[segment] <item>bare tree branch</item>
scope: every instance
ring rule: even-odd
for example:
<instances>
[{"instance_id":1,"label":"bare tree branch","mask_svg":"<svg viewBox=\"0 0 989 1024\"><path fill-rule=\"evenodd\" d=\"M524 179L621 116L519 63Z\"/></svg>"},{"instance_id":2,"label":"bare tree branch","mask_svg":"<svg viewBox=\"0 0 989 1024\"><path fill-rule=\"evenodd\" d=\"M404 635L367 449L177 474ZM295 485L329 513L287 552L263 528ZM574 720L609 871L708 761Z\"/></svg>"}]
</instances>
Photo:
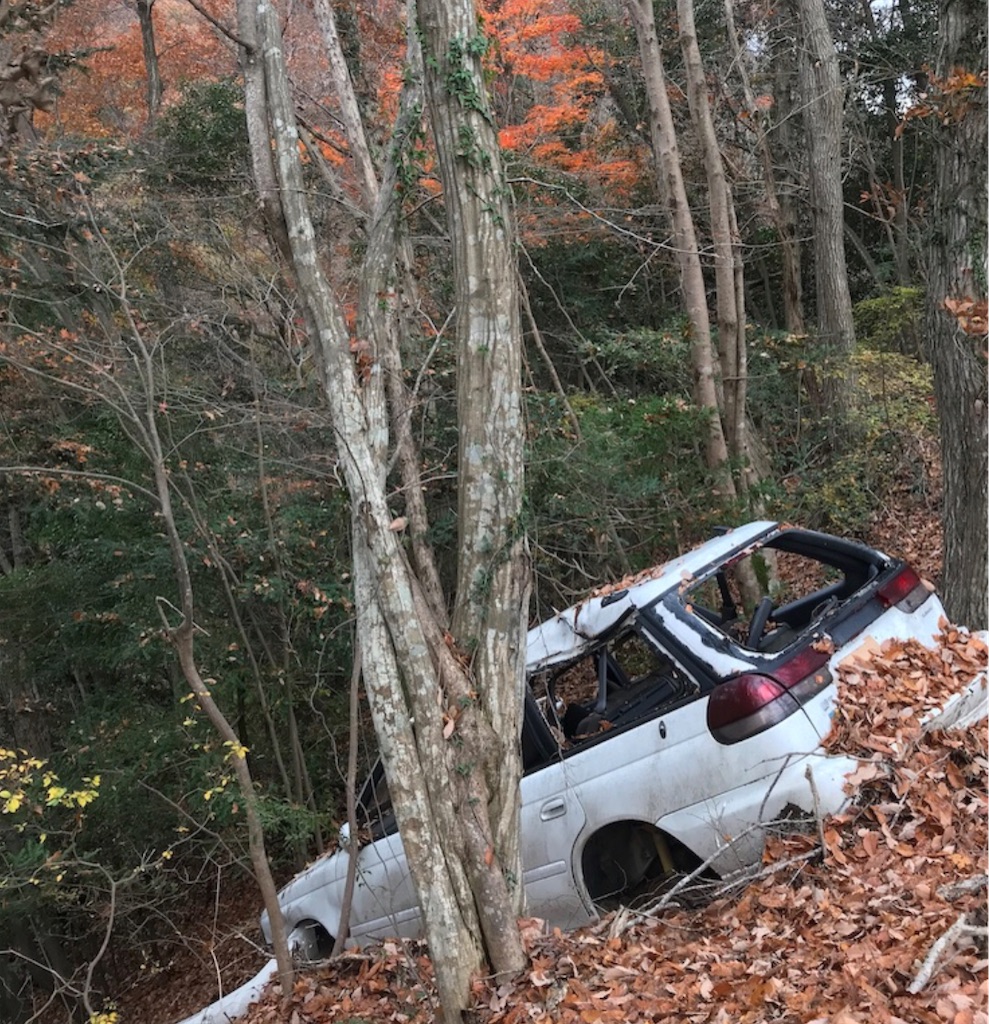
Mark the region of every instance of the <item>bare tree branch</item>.
<instances>
[{"instance_id":1,"label":"bare tree branch","mask_svg":"<svg viewBox=\"0 0 989 1024\"><path fill-rule=\"evenodd\" d=\"M232 42L252 55L255 53L255 47L250 45L238 36L230 29L212 15L196 0L187 0L190 6L205 19Z\"/></svg>"}]
</instances>

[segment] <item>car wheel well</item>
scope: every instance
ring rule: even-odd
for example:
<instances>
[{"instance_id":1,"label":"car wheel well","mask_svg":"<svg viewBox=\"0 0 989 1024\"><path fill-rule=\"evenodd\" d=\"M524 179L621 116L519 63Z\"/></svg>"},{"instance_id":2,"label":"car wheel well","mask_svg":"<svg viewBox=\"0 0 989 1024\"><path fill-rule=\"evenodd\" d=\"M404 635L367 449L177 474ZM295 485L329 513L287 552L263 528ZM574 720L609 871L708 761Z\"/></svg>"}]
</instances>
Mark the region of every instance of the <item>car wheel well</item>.
<instances>
[{"instance_id":1,"label":"car wheel well","mask_svg":"<svg viewBox=\"0 0 989 1024\"><path fill-rule=\"evenodd\" d=\"M335 942L334 938L318 920L308 919L296 923L292 928L289 938L289 945L294 956L301 961L310 962L328 959L332 952Z\"/></svg>"},{"instance_id":2,"label":"car wheel well","mask_svg":"<svg viewBox=\"0 0 989 1024\"><path fill-rule=\"evenodd\" d=\"M700 859L679 840L648 822L628 819L610 823L597 831L586 843L582 855L583 879L591 898L595 904L609 908L627 901L642 892L650 892L657 882L671 875L690 872L700 865Z\"/></svg>"}]
</instances>

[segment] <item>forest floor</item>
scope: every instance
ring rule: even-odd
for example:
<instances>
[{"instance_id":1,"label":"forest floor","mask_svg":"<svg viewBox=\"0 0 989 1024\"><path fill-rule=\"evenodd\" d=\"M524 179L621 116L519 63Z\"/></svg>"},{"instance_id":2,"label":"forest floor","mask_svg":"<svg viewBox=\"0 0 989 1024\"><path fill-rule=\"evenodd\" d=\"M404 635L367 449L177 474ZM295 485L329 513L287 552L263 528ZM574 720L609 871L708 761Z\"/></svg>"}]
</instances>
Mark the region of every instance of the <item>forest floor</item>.
<instances>
[{"instance_id":1,"label":"forest floor","mask_svg":"<svg viewBox=\"0 0 989 1024\"><path fill-rule=\"evenodd\" d=\"M946 733L923 731L920 716L986 667L986 645L963 631L948 630L934 653L910 642L873 650L843 667L839 681L843 714L828 741L832 749L862 757L861 800L851 811L802 832L770 839L759 876L700 905L686 900L645 916L623 910L575 933L546 932L535 919L524 924L530 968L512 979L477 979L471 1024L679 1021L743 1024L773 1020L811 1024L935 1024L987 1024L986 894L988 765L986 728ZM391 1021L424 1024L438 1019L430 962L422 944L392 942L323 964L300 975L286 1006L274 990L244 1018L250 1024L384 1024ZM227 885L214 905L190 905L177 955L115 994L121 1024L170 1024L215 999L220 968L226 992L259 969L265 957L257 945L258 898L248 884ZM870 542L909 559L922 574L936 582L940 564L940 525L934 501L907 493L893 496L877 516Z\"/></svg>"}]
</instances>

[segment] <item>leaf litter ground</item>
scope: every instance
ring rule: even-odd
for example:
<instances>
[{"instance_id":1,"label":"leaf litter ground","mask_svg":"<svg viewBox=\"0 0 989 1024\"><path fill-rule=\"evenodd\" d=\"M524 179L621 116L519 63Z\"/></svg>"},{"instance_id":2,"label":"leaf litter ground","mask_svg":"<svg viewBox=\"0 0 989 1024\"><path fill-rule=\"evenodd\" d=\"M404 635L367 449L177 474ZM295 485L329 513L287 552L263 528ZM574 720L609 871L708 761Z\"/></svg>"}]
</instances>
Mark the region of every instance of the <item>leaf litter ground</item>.
<instances>
[{"instance_id":1,"label":"leaf litter ground","mask_svg":"<svg viewBox=\"0 0 989 1024\"><path fill-rule=\"evenodd\" d=\"M539 921L524 922L530 969L511 979L477 979L469 1024L523 1024L672 1021L723 1024L774 1021L808 1024L988 1024L985 932L989 766L985 721L966 731L925 731L922 719L986 668L987 650L980 637L946 627L936 648L929 650L914 642L871 645L845 663L839 672L840 710L826 744L832 751L857 755L863 762L855 780L861 798L851 810L800 833L770 837L758 876L743 887L724 891L701 909L673 905L653 917L616 913L579 932L545 934ZM246 1024L427 1023L437 1018L431 964L421 943L394 943L339 958L301 975L285 1008L274 990L244 1018Z\"/></svg>"}]
</instances>

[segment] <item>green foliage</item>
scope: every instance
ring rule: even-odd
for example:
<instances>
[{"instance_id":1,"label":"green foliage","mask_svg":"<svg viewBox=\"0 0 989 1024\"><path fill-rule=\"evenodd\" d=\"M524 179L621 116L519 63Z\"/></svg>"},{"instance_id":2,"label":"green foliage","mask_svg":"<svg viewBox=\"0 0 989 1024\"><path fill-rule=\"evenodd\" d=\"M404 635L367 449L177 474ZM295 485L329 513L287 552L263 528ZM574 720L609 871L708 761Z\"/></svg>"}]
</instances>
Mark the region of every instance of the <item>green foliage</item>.
<instances>
[{"instance_id":1,"label":"green foliage","mask_svg":"<svg viewBox=\"0 0 989 1024\"><path fill-rule=\"evenodd\" d=\"M571 395L570 405L580 422L581 440L574 438L571 422L557 398L547 395L530 396L528 407L531 440L527 479L530 519L539 576L548 580L539 595L544 613L601 581L623 575L624 566L616 545L620 544L632 568L641 568L670 556L709 533L714 524L735 522L739 513L721 498L702 458L706 415L691 402L682 373L673 372L673 361L662 353L671 338L638 331L624 353L616 337L598 351L625 392L614 397ZM664 394L628 395L627 391L645 392L644 380L658 383L665 378L671 390Z\"/></svg>"},{"instance_id":2,"label":"green foliage","mask_svg":"<svg viewBox=\"0 0 989 1024\"><path fill-rule=\"evenodd\" d=\"M535 272L523 262L523 273L536 319L564 378L580 387L579 381L567 371L572 358L573 324L578 324L585 335L603 332L618 336L627 331L639 329L661 331L669 329L671 318L677 314L664 291L662 277L639 273L649 253L617 242L611 234L587 228L586 223L568 224L566 217L560 217L558 226L550 216L547 227L558 227L559 233L550 230L544 243L527 254L535 265ZM581 203L595 203L573 180L561 178L560 186ZM509 176L530 175L536 172L510 153L505 156L515 163L509 167ZM541 226L546 217L544 196L537 194L534 199L534 214ZM526 218L523 196L518 196L519 217L524 226ZM648 234L650 223L633 224L633 228ZM539 178L552 180L552 174L539 170ZM570 342L566 347L554 342L558 336ZM579 241L571 240L575 232Z\"/></svg>"},{"instance_id":3,"label":"green foliage","mask_svg":"<svg viewBox=\"0 0 989 1024\"><path fill-rule=\"evenodd\" d=\"M857 442L850 451L841 453L825 473L835 484L816 496L819 514L826 515L834 529L861 535L892 492L903 490L915 497L925 496L930 486L928 461L937 444L937 420L933 405L933 385L930 367L910 357L895 353L860 350L854 360L858 400L855 426Z\"/></svg>"},{"instance_id":4,"label":"green foliage","mask_svg":"<svg viewBox=\"0 0 989 1024\"><path fill-rule=\"evenodd\" d=\"M923 292L918 288L894 287L877 296L857 302L853 309L856 338L862 347L888 350L910 355L919 355L921 350L919 339L922 333L923 309Z\"/></svg>"},{"instance_id":5,"label":"green foliage","mask_svg":"<svg viewBox=\"0 0 989 1024\"><path fill-rule=\"evenodd\" d=\"M82 705L65 739L65 747L58 757L64 771L79 777L100 768L102 776L101 798L91 810L77 844L89 857L118 872L128 871L148 857L155 859L182 837L175 829L190 823L179 810L184 807L194 820L197 807L190 803L190 777L201 781L222 764L222 756L196 746L181 723L183 714L171 690L160 690L152 699L130 688L123 687L94 696Z\"/></svg>"},{"instance_id":6,"label":"green foliage","mask_svg":"<svg viewBox=\"0 0 989 1024\"><path fill-rule=\"evenodd\" d=\"M855 383L854 408L846 434L836 446L827 417L816 412L807 395L812 392L816 353L806 340L783 334L762 334L750 342L750 411L772 458L774 472L764 491L771 514L810 526L856 536L866 536L871 521L891 490L902 489L918 497L930 487L928 462L937 440L930 367L911 356L882 349L860 347L847 369Z\"/></svg>"},{"instance_id":7,"label":"green foliage","mask_svg":"<svg viewBox=\"0 0 989 1024\"><path fill-rule=\"evenodd\" d=\"M537 591L543 613L567 603L597 583L667 559L708 536L716 525L732 525L749 517L743 506L722 495L715 479L705 466L704 449L708 414L694 405L688 343L679 321L661 330L633 329L620 333L600 330L577 347L583 365L579 380L601 383L598 392L569 392L569 407L580 423L580 439L575 436L571 418L558 396L546 392L529 395L527 409L530 427L527 498L539 580L546 580ZM773 348L756 360L760 378L757 396L782 426L785 411L776 408L781 395L799 386L788 367L793 356L783 339L773 339Z\"/></svg>"},{"instance_id":8,"label":"green foliage","mask_svg":"<svg viewBox=\"0 0 989 1024\"><path fill-rule=\"evenodd\" d=\"M155 131L161 144L159 162L150 169L159 182L173 179L190 188L224 191L227 179L245 172L248 151L246 120L240 87L232 81L197 82L186 87L180 101L164 111L158 121Z\"/></svg>"},{"instance_id":9,"label":"green foliage","mask_svg":"<svg viewBox=\"0 0 989 1024\"><path fill-rule=\"evenodd\" d=\"M595 374L619 394L633 397L641 395L673 395L689 401L691 393L691 376L689 350L685 335L686 324L679 322L658 331L635 327L623 332L599 331L577 347L586 371L593 381Z\"/></svg>"}]
</instances>

